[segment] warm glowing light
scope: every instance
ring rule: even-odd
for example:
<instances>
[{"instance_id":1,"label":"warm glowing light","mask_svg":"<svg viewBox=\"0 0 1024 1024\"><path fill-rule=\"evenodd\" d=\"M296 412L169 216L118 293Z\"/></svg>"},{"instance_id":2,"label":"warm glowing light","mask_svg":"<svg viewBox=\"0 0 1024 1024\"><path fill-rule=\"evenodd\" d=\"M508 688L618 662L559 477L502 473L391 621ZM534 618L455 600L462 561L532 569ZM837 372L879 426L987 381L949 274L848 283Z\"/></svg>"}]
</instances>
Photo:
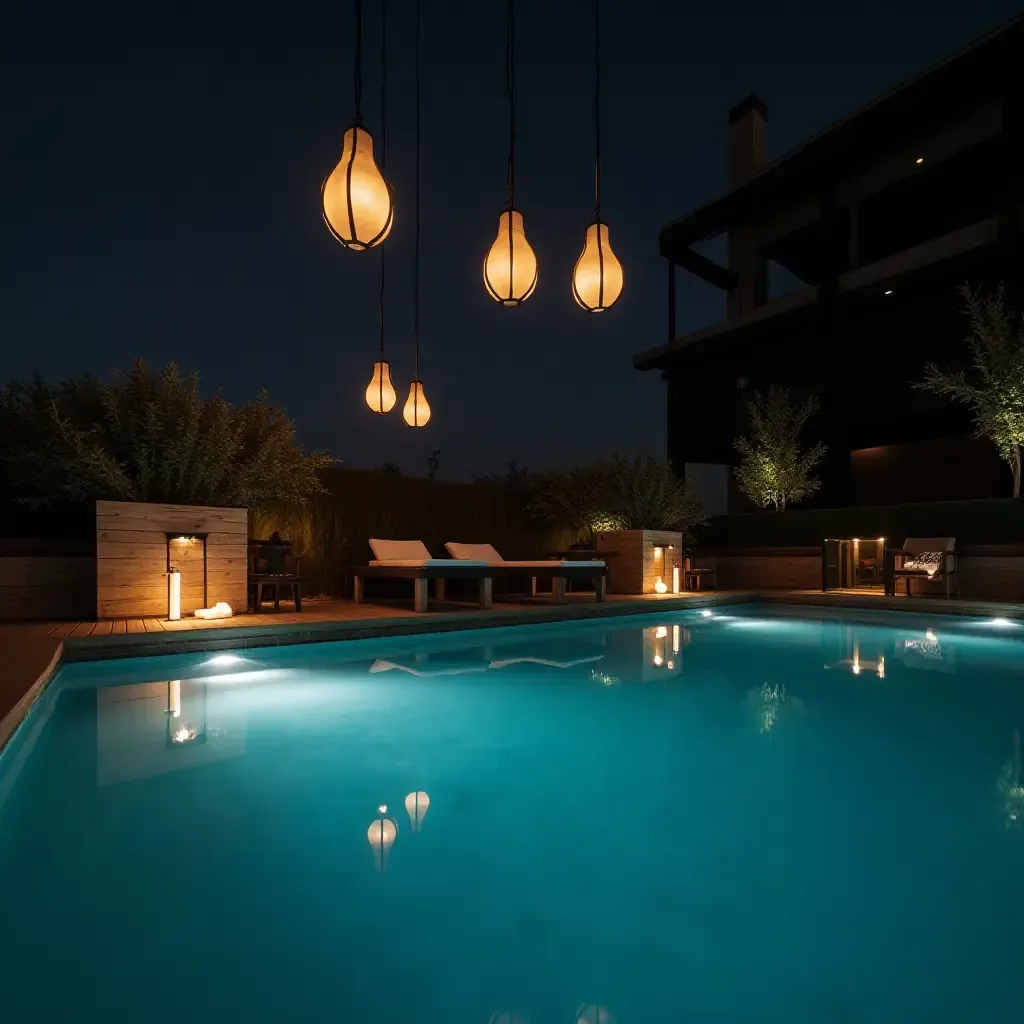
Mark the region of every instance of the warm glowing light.
<instances>
[{"instance_id":1,"label":"warm glowing light","mask_svg":"<svg viewBox=\"0 0 1024 1024\"><path fill-rule=\"evenodd\" d=\"M184 744L196 738L196 731L185 726L175 730L172 734L172 739L173 743Z\"/></svg>"},{"instance_id":2,"label":"warm glowing light","mask_svg":"<svg viewBox=\"0 0 1024 1024\"><path fill-rule=\"evenodd\" d=\"M884 537L879 537L878 539L879 543L884 543L886 538Z\"/></svg>"},{"instance_id":3,"label":"warm glowing light","mask_svg":"<svg viewBox=\"0 0 1024 1024\"><path fill-rule=\"evenodd\" d=\"M852 665L852 671L854 675L859 675L861 670L859 662L855 659Z\"/></svg>"},{"instance_id":4,"label":"warm glowing light","mask_svg":"<svg viewBox=\"0 0 1024 1024\"><path fill-rule=\"evenodd\" d=\"M391 379L390 364L386 361L376 361L374 366L372 379L365 392L365 402L374 413L383 414L389 413L397 402L397 395Z\"/></svg>"},{"instance_id":5,"label":"warm glowing light","mask_svg":"<svg viewBox=\"0 0 1024 1024\"><path fill-rule=\"evenodd\" d=\"M885 663L884 656L879 656L877 668L877 674L879 678L885 678Z\"/></svg>"},{"instance_id":6,"label":"warm glowing light","mask_svg":"<svg viewBox=\"0 0 1024 1024\"><path fill-rule=\"evenodd\" d=\"M892 289L889 289L884 292L886 296L894 294Z\"/></svg>"},{"instance_id":7,"label":"warm glowing light","mask_svg":"<svg viewBox=\"0 0 1024 1024\"><path fill-rule=\"evenodd\" d=\"M681 647L681 634L679 625L674 625L672 628L672 648L674 654L679 654Z\"/></svg>"},{"instance_id":8,"label":"warm glowing light","mask_svg":"<svg viewBox=\"0 0 1024 1024\"><path fill-rule=\"evenodd\" d=\"M665 626L660 626L656 628L655 635L656 638L661 639L667 637L668 633L668 628Z\"/></svg>"},{"instance_id":9,"label":"warm glowing light","mask_svg":"<svg viewBox=\"0 0 1024 1024\"><path fill-rule=\"evenodd\" d=\"M412 829L415 833L421 831L422 823L430 806L430 799L426 792L419 791L408 794L405 799L405 807L410 818Z\"/></svg>"},{"instance_id":10,"label":"warm glowing light","mask_svg":"<svg viewBox=\"0 0 1024 1024\"><path fill-rule=\"evenodd\" d=\"M623 289L624 277L622 266L610 246L608 226L602 222L594 222L587 229L584 247L573 271L572 290L576 302L587 311L599 312L608 309L617 301Z\"/></svg>"},{"instance_id":11,"label":"warm glowing light","mask_svg":"<svg viewBox=\"0 0 1024 1024\"><path fill-rule=\"evenodd\" d=\"M673 670L674 668L674 663L672 660L668 660L666 664L666 668L669 670Z\"/></svg>"},{"instance_id":12,"label":"warm glowing light","mask_svg":"<svg viewBox=\"0 0 1024 1024\"><path fill-rule=\"evenodd\" d=\"M656 559L661 557L663 549L659 546L655 546L653 550L654 556Z\"/></svg>"},{"instance_id":13,"label":"warm glowing light","mask_svg":"<svg viewBox=\"0 0 1024 1024\"><path fill-rule=\"evenodd\" d=\"M653 663L656 667L660 667L663 663L663 657L659 654L655 654L653 658Z\"/></svg>"},{"instance_id":14,"label":"warm glowing light","mask_svg":"<svg viewBox=\"0 0 1024 1024\"><path fill-rule=\"evenodd\" d=\"M173 570L168 573L168 621L175 621L180 620L181 616L181 574L178 570Z\"/></svg>"},{"instance_id":15,"label":"warm glowing light","mask_svg":"<svg viewBox=\"0 0 1024 1024\"><path fill-rule=\"evenodd\" d=\"M168 711L171 716L176 718L180 716L181 712L181 680L169 681L168 706Z\"/></svg>"},{"instance_id":16,"label":"warm glowing light","mask_svg":"<svg viewBox=\"0 0 1024 1024\"><path fill-rule=\"evenodd\" d=\"M915 162L918 166L919 165L923 164L924 160L923 156L919 156L916 160Z\"/></svg>"},{"instance_id":17,"label":"warm glowing light","mask_svg":"<svg viewBox=\"0 0 1024 1024\"><path fill-rule=\"evenodd\" d=\"M656 580L654 587L656 593L661 594L667 593L668 587L660 575Z\"/></svg>"},{"instance_id":18,"label":"warm glowing light","mask_svg":"<svg viewBox=\"0 0 1024 1024\"><path fill-rule=\"evenodd\" d=\"M338 164L325 181L322 188L322 210L325 221L333 236L347 248L356 251L364 251L382 242L391 230L394 212L391 191L374 159L372 137L362 126L353 125L345 131L342 154Z\"/></svg>"},{"instance_id":19,"label":"warm glowing light","mask_svg":"<svg viewBox=\"0 0 1024 1024\"><path fill-rule=\"evenodd\" d=\"M495 300L506 306L517 306L532 295L538 281L538 266L536 257L525 236L523 218L517 210L505 211L501 214L497 236L484 260L483 269L483 279L488 292Z\"/></svg>"},{"instance_id":20,"label":"warm glowing light","mask_svg":"<svg viewBox=\"0 0 1024 1024\"><path fill-rule=\"evenodd\" d=\"M411 383L408 397L403 410L403 417L407 425L411 427L424 427L431 417L431 410L426 398L422 382L417 379Z\"/></svg>"},{"instance_id":21,"label":"warm glowing light","mask_svg":"<svg viewBox=\"0 0 1024 1024\"><path fill-rule=\"evenodd\" d=\"M681 593L680 566L673 566L672 573L672 591L675 595Z\"/></svg>"},{"instance_id":22,"label":"warm glowing light","mask_svg":"<svg viewBox=\"0 0 1024 1024\"><path fill-rule=\"evenodd\" d=\"M389 852L398 834L397 824L391 819L384 817L387 810L386 805L381 805L378 809L381 816L371 823L367 831L367 838L374 852L376 869L381 871L386 870Z\"/></svg>"}]
</instances>

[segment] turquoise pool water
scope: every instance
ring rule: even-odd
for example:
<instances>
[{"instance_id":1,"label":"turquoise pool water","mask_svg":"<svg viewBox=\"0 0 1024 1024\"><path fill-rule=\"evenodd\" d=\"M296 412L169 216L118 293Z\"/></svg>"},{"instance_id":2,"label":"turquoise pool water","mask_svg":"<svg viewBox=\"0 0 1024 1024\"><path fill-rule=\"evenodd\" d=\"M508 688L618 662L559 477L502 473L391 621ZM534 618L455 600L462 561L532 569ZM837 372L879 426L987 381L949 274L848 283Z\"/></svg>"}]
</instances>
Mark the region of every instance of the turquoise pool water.
<instances>
[{"instance_id":1,"label":"turquoise pool water","mask_svg":"<svg viewBox=\"0 0 1024 1024\"><path fill-rule=\"evenodd\" d=\"M979 622L896 620L884 627L788 619L736 610L707 618L689 613L580 626L542 626L402 639L65 666L0 759L0 1018L12 1021L334 1021L388 1024L670 1024L674 1022L1019 1022L1024 1014L1024 798L1019 737L1024 721L1024 628Z\"/></svg>"}]
</instances>

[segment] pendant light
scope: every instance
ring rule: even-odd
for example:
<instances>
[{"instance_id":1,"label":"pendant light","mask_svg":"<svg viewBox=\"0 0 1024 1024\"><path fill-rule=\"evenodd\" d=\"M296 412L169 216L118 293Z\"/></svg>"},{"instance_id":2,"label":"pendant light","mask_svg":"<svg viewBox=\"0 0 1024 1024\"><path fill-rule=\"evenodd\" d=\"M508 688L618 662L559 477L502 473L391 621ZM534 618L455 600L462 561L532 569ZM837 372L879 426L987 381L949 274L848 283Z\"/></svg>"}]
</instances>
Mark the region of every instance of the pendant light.
<instances>
[{"instance_id":1,"label":"pendant light","mask_svg":"<svg viewBox=\"0 0 1024 1024\"><path fill-rule=\"evenodd\" d=\"M374 363L372 379L365 392L365 401L372 412L383 415L389 413L396 404L397 396L391 377L390 365L385 357L385 326L384 311L385 265L384 249L380 249L380 284L378 300L379 324L379 360ZM386 1L382 0L381 13L381 149L381 168L383 173L386 164Z\"/></svg>"},{"instance_id":2,"label":"pendant light","mask_svg":"<svg viewBox=\"0 0 1024 1024\"><path fill-rule=\"evenodd\" d=\"M419 359L420 355L419 340L420 214L420 1L416 0L415 15L415 119L416 127L415 160L415 238L414 261L414 322L415 370L408 397L403 410L403 418L409 427L424 427L429 420L431 413L419 375Z\"/></svg>"},{"instance_id":3,"label":"pendant light","mask_svg":"<svg viewBox=\"0 0 1024 1024\"><path fill-rule=\"evenodd\" d=\"M345 131L341 159L322 185L322 211L325 222L334 237L346 248L357 251L364 251L381 243L391 230L394 211L391 189L374 160L372 137L364 127L361 107L362 93L362 7L361 0L355 0L355 38L354 83L356 112L351 126Z\"/></svg>"},{"instance_id":4,"label":"pendant light","mask_svg":"<svg viewBox=\"0 0 1024 1024\"><path fill-rule=\"evenodd\" d=\"M534 292L538 278L537 259L525 236L523 217L515 208L515 143L516 139L514 61L514 0L507 0L506 81L509 103L509 154L507 174L507 209L500 215L497 235L484 260L483 275L485 286L491 297L505 306L518 306Z\"/></svg>"},{"instance_id":5,"label":"pendant light","mask_svg":"<svg viewBox=\"0 0 1024 1024\"><path fill-rule=\"evenodd\" d=\"M622 266L610 247L608 227L600 217L600 39L599 0L594 0L594 59L595 81L594 104L595 132L595 194L594 219L587 229L584 247L573 271L572 288L574 299L585 310L595 312L606 310L616 302L622 292L624 277Z\"/></svg>"}]
</instances>

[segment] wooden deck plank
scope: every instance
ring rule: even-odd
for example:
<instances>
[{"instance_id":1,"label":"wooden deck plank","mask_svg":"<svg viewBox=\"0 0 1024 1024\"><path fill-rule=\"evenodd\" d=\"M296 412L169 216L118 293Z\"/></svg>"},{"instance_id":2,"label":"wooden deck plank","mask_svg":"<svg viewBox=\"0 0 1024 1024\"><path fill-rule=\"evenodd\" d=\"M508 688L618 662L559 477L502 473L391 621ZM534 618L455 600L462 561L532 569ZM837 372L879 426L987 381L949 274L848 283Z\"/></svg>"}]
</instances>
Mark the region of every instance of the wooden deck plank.
<instances>
[{"instance_id":1,"label":"wooden deck plank","mask_svg":"<svg viewBox=\"0 0 1024 1024\"><path fill-rule=\"evenodd\" d=\"M95 636L107 636L111 634L113 629L113 621L108 619L106 620L101 620L96 623L92 632L90 635Z\"/></svg>"},{"instance_id":2,"label":"wooden deck plank","mask_svg":"<svg viewBox=\"0 0 1024 1024\"><path fill-rule=\"evenodd\" d=\"M126 633L131 634L142 633L146 632L143 620L140 618L130 618L126 620Z\"/></svg>"},{"instance_id":3,"label":"wooden deck plank","mask_svg":"<svg viewBox=\"0 0 1024 1024\"><path fill-rule=\"evenodd\" d=\"M78 623L71 632L67 636L80 637L90 636L97 623L91 621Z\"/></svg>"},{"instance_id":4,"label":"wooden deck plank","mask_svg":"<svg viewBox=\"0 0 1024 1024\"><path fill-rule=\"evenodd\" d=\"M76 621L58 623L52 626L48 635L55 639L62 639L71 634L78 624Z\"/></svg>"},{"instance_id":5,"label":"wooden deck plank","mask_svg":"<svg viewBox=\"0 0 1024 1024\"><path fill-rule=\"evenodd\" d=\"M125 635L127 631L127 620L123 619L112 620L111 635Z\"/></svg>"},{"instance_id":6,"label":"wooden deck plank","mask_svg":"<svg viewBox=\"0 0 1024 1024\"><path fill-rule=\"evenodd\" d=\"M146 618L143 620L145 631L148 633L161 633L165 632L164 628L159 619L151 618Z\"/></svg>"}]
</instances>

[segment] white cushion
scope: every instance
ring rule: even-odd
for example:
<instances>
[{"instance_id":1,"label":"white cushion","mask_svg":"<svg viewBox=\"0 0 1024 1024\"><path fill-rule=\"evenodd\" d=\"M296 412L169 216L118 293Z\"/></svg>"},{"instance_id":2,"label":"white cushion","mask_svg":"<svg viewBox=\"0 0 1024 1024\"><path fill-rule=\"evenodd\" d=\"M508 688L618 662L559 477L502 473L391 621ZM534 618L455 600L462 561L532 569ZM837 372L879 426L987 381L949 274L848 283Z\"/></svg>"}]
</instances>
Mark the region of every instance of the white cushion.
<instances>
[{"instance_id":1,"label":"white cushion","mask_svg":"<svg viewBox=\"0 0 1024 1024\"><path fill-rule=\"evenodd\" d=\"M437 566L450 567L454 566L467 567L483 567L489 564L485 562L465 560L425 558L427 559L393 559L371 560L368 566L415 567L433 567Z\"/></svg>"},{"instance_id":2,"label":"white cushion","mask_svg":"<svg viewBox=\"0 0 1024 1024\"><path fill-rule=\"evenodd\" d=\"M463 560L475 560L487 563L500 563L504 561L494 547L489 544L449 542L444 545L454 559Z\"/></svg>"},{"instance_id":3,"label":"white cushion","mask_svg":"<svg viewBox=\"0 0 1024 1024\"><path fill-rule=\"evenodd\" d=\"M605 566L604 560L589 561L555 560L504 560L491 544L448 542L445 547L456 560L480 560L488 564L514 568L531 569L529 568L548 569L558 567L581 568L600 568Z\"/></svg>"},{"instance_id":4,"label":"white cushion","mask_svg":"<svg viewBox=\"0 0 1024 1024\"><path fill-rule=\"evenodd\" d=\"M430 560L431 556L425 545L419 540L400 540L370 539L369 544L375 558L380 561L394 563L399 560L404 561L408 564Z\"/></svg>"}]
</instances>

